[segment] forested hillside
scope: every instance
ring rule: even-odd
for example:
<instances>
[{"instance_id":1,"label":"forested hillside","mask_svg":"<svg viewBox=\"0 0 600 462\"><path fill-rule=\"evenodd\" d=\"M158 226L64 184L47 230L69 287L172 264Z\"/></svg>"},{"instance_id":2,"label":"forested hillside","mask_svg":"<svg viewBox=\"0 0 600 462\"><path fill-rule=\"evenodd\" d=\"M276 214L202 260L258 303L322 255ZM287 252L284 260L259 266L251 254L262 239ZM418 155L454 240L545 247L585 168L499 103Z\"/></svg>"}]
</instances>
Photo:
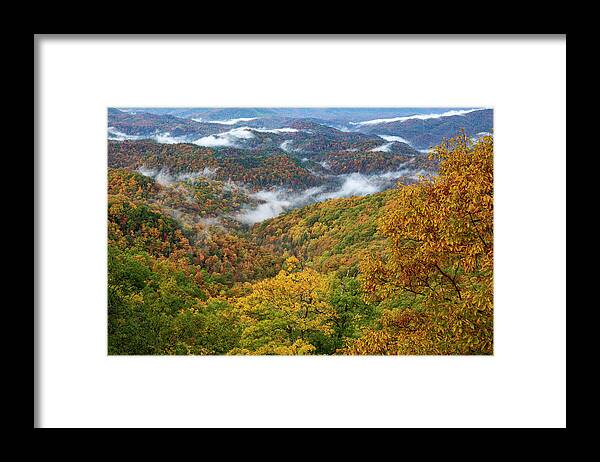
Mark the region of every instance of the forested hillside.
<instances>
[{"instance_id":1,"label":"forested hillside","mask_svg":"<svg viewBox=\"0 0 600 462\"><path fill-rule=\"evenodd\" d=\"M332 135L315 154L306 153L320 138L313 133L311 138L296 139L303 152L225 146L214 148L186 143L159 143L149 140L109 141L108 206L108 353L119 355L315 354L319 355L492 354L493 348L493 136L474 138L466 132L439 144L427 156L397 143L405 152L372 151L372 137ZM289 128L296 130L317 130L304 120ZM259 114L241 112L227 115L249 118Z\"/></svg>"},{"instance_id":2,"label":"forested hillside","mask_svg":"<svg viewBox=\"0 0 600 462\"><path fill-rule=\"evenodd\" d=\"M229 148L216 151L210 148L199 147L191 144L164 144L148 141L109 141L108 153L110 167L118 167L136 170L141 168L150 173L168 172L177 178L202 171L203 176L224 181L235 181L255 189L274 186L287 186L294 188L318 185L322 183L321 179L302 166L300 161L282 152L278 152L259 155Z\"/></svg>"}]
</instances>

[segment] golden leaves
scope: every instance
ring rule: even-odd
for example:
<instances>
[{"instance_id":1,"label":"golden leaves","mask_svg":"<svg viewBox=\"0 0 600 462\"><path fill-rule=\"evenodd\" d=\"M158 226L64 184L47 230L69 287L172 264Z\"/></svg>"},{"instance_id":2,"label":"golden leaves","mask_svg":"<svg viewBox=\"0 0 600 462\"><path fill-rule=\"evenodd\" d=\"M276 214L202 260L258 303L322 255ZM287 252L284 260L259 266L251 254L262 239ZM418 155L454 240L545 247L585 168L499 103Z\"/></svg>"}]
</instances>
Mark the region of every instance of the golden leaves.
<instances>
[{"instance_id":1,"label":"golden leaves","mask_svg":"<svg viewBox=\"0 0 600 462\"><path fill-rule=\"evenodd\" d=\"M439 176L432 180L423 180L411 186L401 187L389 203L379 222L379 232L389 240L390 246L384 255L367 259L361 265L364 291L372 298L382 300L397 290L421 297L420 303L433 314L420 330L424 335L418 342L415 333L398 332L399 337L392 343L382 341L383 337L368 333L368 339L354 347L361 351L376 351L385 344L394 351L415 354L419 351L436 354L453 351L462 353L491 352L492 323L493 215L493 140L490 135L473 144L464 133L434 148L431 158L440 162ZM382 327L391 337L395 335L388 324Z\"/></svg>"},{"instance_id":2,"label":"golden leaves","mask_svg":"<svg viewBox=\"0 0 600 462\"><path fill-rule=\"evenodd\" d=\"M301 269L299 260L295 257L288 257L283 268L275 277L262 280L251 285L249 295L230 300L238 311L245 324L241 342L242 349L236 352L243 354L310 354L316 350L306 337L319 332L326 335L331 334L334 312L327 299L330 283L330 278L311 269Z\"/></svg>"}]
</instances>

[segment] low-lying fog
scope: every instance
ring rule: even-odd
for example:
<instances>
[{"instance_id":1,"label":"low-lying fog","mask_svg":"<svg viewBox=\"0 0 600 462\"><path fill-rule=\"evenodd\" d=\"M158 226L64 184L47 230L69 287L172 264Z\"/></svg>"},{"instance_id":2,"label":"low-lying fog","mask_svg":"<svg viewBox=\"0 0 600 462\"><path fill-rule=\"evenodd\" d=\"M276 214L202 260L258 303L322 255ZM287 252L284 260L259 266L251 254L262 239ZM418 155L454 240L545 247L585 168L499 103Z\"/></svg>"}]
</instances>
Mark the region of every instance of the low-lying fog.
<instances>
[{"instance_id":1,"label":"low-lying fog","mask_svg":"<svg viewBox=\"0 0 600 462\"><path fill-rule=\"evenodd\" d=\"M396 181L402 177L416 180L421 175L425 176L431 173L424 171L406 168L401 169L384 173L368 175L357 173L346 174L330 177L331 181L328 185L310 188L300 192L285 189L265 190L251 194L251 197L261 202L257 206L244 208L233 217L243 223L251 225L279 215L291 209L330 199L363 196L379 192L393 187Z\"/></svg>"},{"instance_id":2,"label":"low-lying fog","mask_svg":"<svg viewBox=\"0 0 600 462\"><path fill-rule=\"evenodd\" d=\"M355 196L363 196L379 192L394 186L397 180L401 178L416 180L421 176L433 175L426 170L402 167L400 169L383 173L366 175L359 173L355 173L327 176L327 184L298 191L281 188L252 192L243 186L231 182L224 186L228 188L236 188L241 190L258 203L258 205L244 207L231 217L242 223L250 225L272 218L292 209L329 199L344 198ZM207 167L199 172L179 174L173 174L163 169L159 170L147 168L142 166L137 171L142 174L152 178L163 186L171 186L180 181L193 180L200 178L213 179L216 171Z\"/></svg>"},{"instance_id":3,"label":"low-lying fog","mask_svg":"<svg viewBox=\"0 0 600 462\"><path fill-rule=\"evenodd\" d=\"M200 137L197 135L191 134L184 136L173 136L168 132L157 132L145 135L133 135L122 132L112 127L108 127L108 139L119 141L132 140L153 140L162 144L167 144L190 143L205 147L224 147L243 148L245 141L255 138L254 133L291 134L299 132L310 132L307 130L302 130L289 127L271 128L260 128L241 126L219 133ZM287 140L282 145L282 149L287 150L283 145L291 143L291 140Z\"/></svg>"},{"instance_id":4,"label":"low-lying fog","mask_svg":"<svg viewBox=\"0 0 600 462\"><path fill-rule=\"evenodd\" d=\"M143 166L136 170L142 175L153 178L158 183L164 186L172 184L179 181L191 180L202 177L210 179L214 178L216 170L205 167L202 171L190 173L175 174L171 174L168 170L164 169L159 170L147 168Z\"/></svg>"}]
</instances>

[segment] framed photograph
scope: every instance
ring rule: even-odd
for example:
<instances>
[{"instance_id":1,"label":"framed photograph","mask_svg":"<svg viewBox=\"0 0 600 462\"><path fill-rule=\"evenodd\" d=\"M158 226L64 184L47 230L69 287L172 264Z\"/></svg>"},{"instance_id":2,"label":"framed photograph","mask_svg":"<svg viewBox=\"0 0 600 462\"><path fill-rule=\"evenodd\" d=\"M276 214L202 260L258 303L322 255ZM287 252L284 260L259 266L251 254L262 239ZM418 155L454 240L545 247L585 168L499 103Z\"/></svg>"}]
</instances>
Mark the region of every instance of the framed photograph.
<instances>
[{"instance_id":1,"label":"framed photograph","mask_svg":"<svg viewBox=\"0 0 600 462\"><path fill-rule=\"evenodd\" d=\"M35 427L403 427L566 427L566 35L521 37L317 36L144 36L38 36L34 37L36 202Z\"/></svg>"}]
</instances>

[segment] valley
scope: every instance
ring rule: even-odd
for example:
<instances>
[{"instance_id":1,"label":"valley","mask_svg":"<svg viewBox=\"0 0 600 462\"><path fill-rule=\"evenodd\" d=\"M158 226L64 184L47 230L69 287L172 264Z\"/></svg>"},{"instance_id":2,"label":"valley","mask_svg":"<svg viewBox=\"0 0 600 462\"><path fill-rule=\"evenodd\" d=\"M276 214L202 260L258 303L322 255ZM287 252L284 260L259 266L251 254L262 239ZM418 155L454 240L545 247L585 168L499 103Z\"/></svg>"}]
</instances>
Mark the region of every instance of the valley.
<instances>
[{"instance_id":1,"label":"valley","mask_svg":"<svg viewBox=\"0 0 600 462\"><path fill-rule=\"evenodd\" d=\"M327 109L323 108L113 109L108 110L108 194L109 354L159 355L168 354L220 355L228 354L490 354L492 350L491 262L492 240L492 110L475 108L437 109Z\"/></svg>"}]
</instances>

